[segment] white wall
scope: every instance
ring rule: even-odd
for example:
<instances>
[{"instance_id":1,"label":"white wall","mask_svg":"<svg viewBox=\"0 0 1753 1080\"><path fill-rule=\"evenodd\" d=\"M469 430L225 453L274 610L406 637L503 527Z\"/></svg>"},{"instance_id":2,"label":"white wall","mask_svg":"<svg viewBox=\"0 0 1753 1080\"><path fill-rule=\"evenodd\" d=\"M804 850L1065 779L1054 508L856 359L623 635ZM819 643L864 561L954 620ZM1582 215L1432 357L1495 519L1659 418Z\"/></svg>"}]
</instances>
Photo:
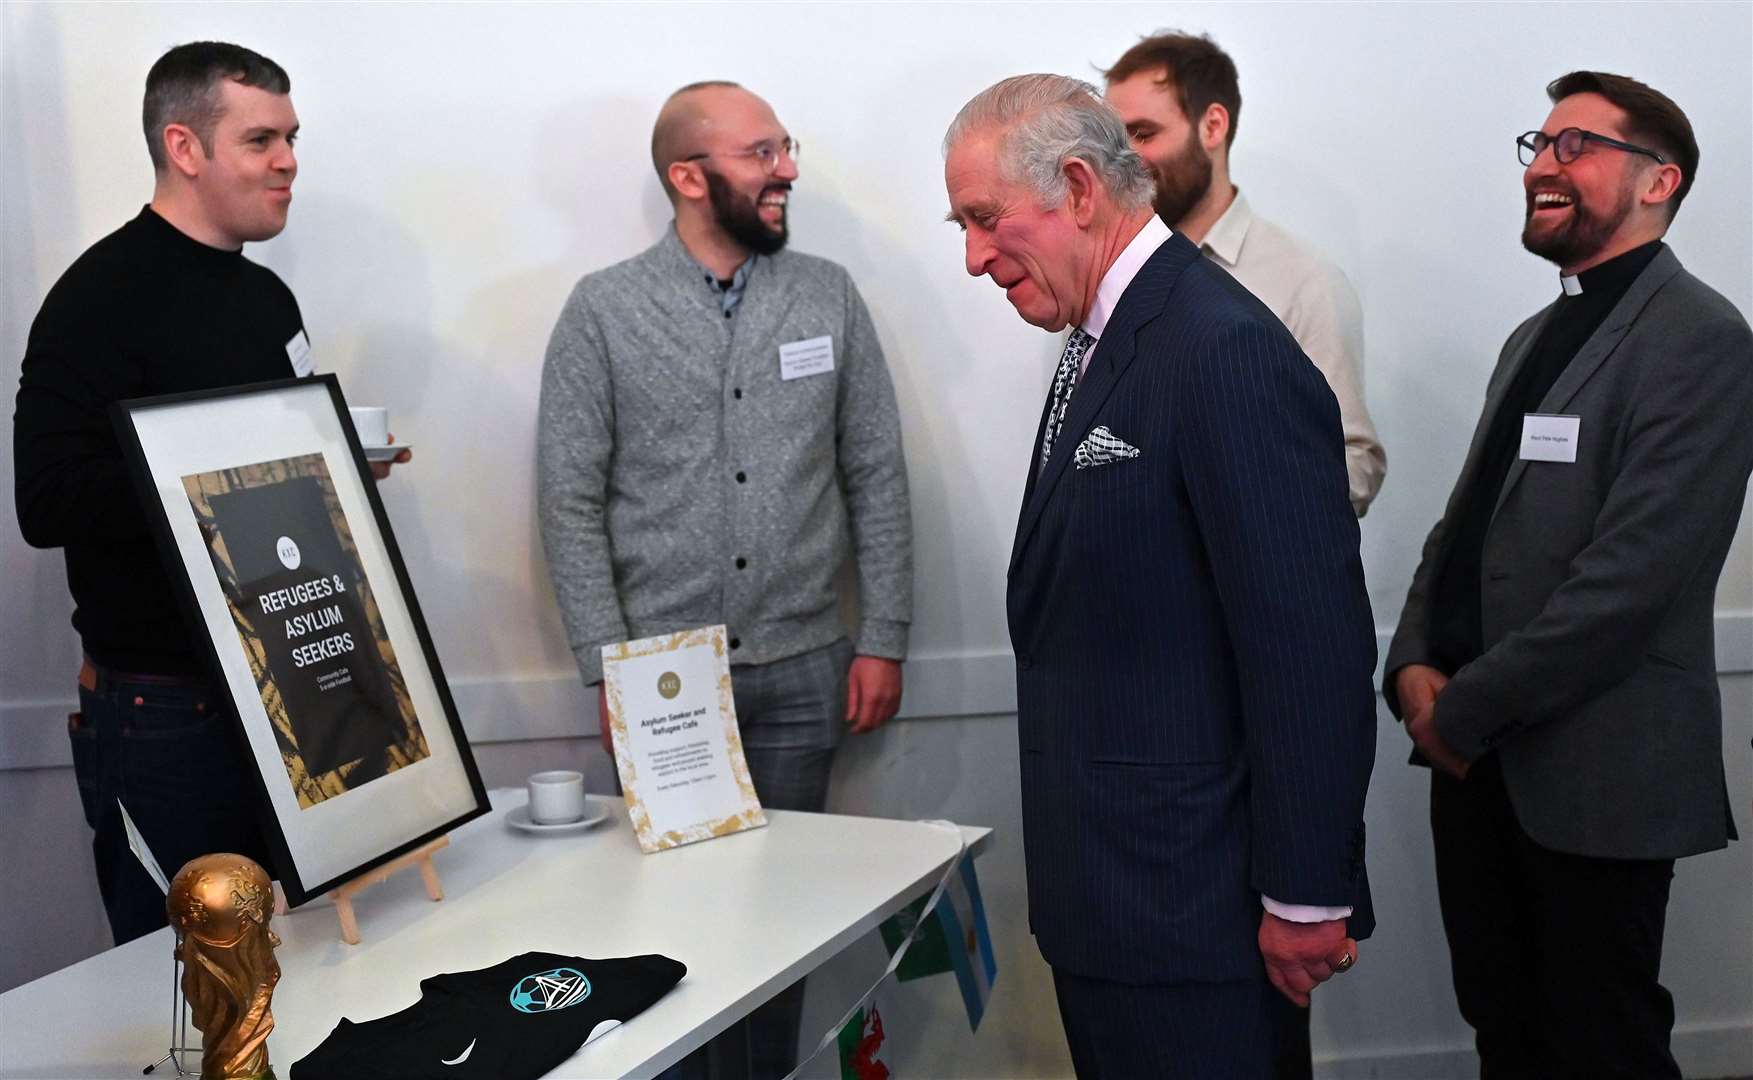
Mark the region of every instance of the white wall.
<instances>
[{"instance_id":1,"label":"white wall","mask_svg":"<svg viewBox=\"0 0 1753 1080\"><path fill-rule=\"evenodd\" d=\"M476 743L575 734L584 705L546 581L533 513L532 435L542 346L576 276L646 247L668 218L645 152L654 109L674 86L700 77L734 77L765 95L806 148L792 210L795 246L847 264L871 305L897 381L913 486L919 575L907 714L968 719L903 723L845 755L836 806L894 815L948 812L1004 828L992 874L1016 871L1015 775L971 763L1007 760L1013 703L1002 614L1003 573L1027 449L1055 346L1016 318L993 287L962 274L959 235L945 223L938 139L960 103L1001 76L1035 69L1088 75L1158 24L1208 30L1238 59L1245 93L1234 170L1256 208L1321 245L1350 274L1367 312L1367 393L1391 463L1385 490L1363 525L1363 552L1378 624L1391 629L1424 534L1452 483L1502 336L1556 292L1552 268L1519 250L1520 174L1510 139L1545 117L1544 82L1576 66L1627 72L1661 87L1689 110L1704 151L1699 179L1669 238L1690 269L1753 313L1753 9L1743 5L1013 5L689 5L685 6L9 5L0 8L0 385L13 385L29 322L50 283L81 250L134 214L151 190L137 114L144 71L167 46L204 36L244 42L288 67L304 129L291 228L250 254L278 270L299 296L321 368L339 373L353 401L390 404L398 434L417 454L382 491L466 723ZM1434 907L1420 792L1388 730L1372 796L1371 875L1388 900L1378 967L1339 990L1317 1032L1348 1057L1460 1046ZM78 653L58 554L30 550L0 513L0 769L65 765L61 727ZM1753 879L1743 847L1683 864L1670 924L1682 1023L1753 1032ZM980 1055L1003 1045L1017 1071L1053 1072L1063 1051L1012 888L1000 887L1008 965ZM0 865L45 846L78 853L85 840L77 815L38 804L72 788L62 772L0 772L0 805L27 798L35 809L0 834ZM1744 524L1719 593L1720 667L1753 669L1753 530ZM1744 680L1725 679L1726 729L1744 833L1752 702ZM18 893L0 893L0 932L33 945L37 965L71 959ZM975 1060L949 1029L932 1028L947 1060ZM0 452L0 487L11 486L10 440ZM0 972L0 987L42 969Z\"/></svg>"}]
</instances>

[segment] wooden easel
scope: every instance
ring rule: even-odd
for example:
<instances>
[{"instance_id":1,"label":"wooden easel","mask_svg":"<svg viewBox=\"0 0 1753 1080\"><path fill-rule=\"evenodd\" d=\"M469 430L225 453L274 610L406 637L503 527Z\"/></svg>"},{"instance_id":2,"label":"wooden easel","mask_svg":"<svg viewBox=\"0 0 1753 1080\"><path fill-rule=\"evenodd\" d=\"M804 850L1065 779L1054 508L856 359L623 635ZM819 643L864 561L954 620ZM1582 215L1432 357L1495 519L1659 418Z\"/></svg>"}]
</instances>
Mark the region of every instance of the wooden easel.
<instances>
[{"instance_id":1,"label":"wooden easel","mask_svg":"<svg viewBox=\"0 0 1753 1080\"><path fill-rule=\"evenodd\" d=\"M356 894L371 886L382 882L392 875L410 866L417 866L429 897L433 901L443 900L442 888L431 855L449 844L448 836L441 836L365 874L334 889L328 894L335 904L343 942L352 945L358 945L361 939L353 907L352 900Z\"/></svg>"}]
</instances>

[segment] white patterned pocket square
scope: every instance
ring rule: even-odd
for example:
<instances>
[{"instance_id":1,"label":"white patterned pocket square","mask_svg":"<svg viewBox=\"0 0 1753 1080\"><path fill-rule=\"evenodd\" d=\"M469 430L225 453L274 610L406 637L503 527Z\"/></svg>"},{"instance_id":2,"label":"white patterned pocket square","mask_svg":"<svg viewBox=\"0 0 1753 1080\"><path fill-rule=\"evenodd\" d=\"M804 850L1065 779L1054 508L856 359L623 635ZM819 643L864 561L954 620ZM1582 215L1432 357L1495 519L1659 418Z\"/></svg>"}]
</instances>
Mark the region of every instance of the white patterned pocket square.
<instances>
[{"instance_id":1,"label":"white patterned pocket square","mask_svg":"<svg viewBox=\"0 0 1753 1080\"><path fill-rule=\"evenodd\" d=\"M1074 452L1074 464L1078 470L1109 464L1117 461L1139 457L1141 451L1118 437L1104 425L1093 428Z\"/></svg>"}]
</instances>

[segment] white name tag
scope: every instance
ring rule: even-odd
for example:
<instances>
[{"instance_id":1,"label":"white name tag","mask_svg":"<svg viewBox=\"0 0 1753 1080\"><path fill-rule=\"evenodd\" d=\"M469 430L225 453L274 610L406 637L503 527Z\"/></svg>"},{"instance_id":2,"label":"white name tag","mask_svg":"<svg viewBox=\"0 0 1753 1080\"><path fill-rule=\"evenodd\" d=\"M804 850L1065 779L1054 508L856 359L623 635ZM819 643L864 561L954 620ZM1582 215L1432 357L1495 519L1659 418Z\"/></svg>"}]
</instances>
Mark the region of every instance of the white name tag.
<instances>
[{"instance_id":1,"label":"white name tag","mask_svg":"<svg viewBox=\"0 0 1753 1080\"><path fill-rule=\"evenodd\" d=\"M1524 460L1569 463L1576 461L1578 439L1580 430L1580 416L1569 415L1525 414L1524 419L1519 457Z\"/></svg>"},{"instance_id":2,"label":"white name tag","mask_svg":"<svg viewBox=\"0 0 1753 1080\"><path fill-rule=\"evenodd\" d=\"M302 377L310 375L314 369L314 363L311 357L312 349L306 332L301 328L286 344L285 348L295 376Z\"/></svg>"},{"instance_id":3,"label":"white name tag","mask_svg":"<svg viewBox=\"0 0 1753 1080\"><path fill-rule=\"evenodd\" d=\"M779 351L782 379L788 381L793 379L825 373L834 370L832 335L828 335L779 345Z\"/></svg>"}]
</instances>

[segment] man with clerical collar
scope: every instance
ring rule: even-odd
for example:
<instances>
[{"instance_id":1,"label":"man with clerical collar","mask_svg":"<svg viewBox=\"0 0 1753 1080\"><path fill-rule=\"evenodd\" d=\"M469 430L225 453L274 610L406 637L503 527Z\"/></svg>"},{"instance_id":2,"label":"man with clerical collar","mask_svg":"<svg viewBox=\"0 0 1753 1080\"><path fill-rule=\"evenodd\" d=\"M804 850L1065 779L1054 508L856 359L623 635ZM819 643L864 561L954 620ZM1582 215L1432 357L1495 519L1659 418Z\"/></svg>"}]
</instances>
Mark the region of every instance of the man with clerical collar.
<instances>
[{"instance_id":1,"label":"man with clerical collar","mask_svg":"<svg viewBox=\"0 0 1753 1080\"><path fill-rule=\"evenodd\" d=\"M1666 907L1675 858L1722 848L1735 834L1724 781L1712 603L1753 469L1753 333L1732 303L1685 271L1662 239L1694 180L1700 152L1685 114L1664 94L1625 76L1579 70L1547 86L1554 107L1542 126L1515 139L1525 171L1525 248L1559 266L1561 295L1510 334L1490 380L1483 413L1445 512L1426 542L1387 661L1384 693L1431 772L1431 815L1440 899L1461 1013L1474 1028L1484 1077L1679 1077L1669 1046L1674 1002L1658 981Z\"/></svg>"},{"instance_id":2,"label":"man with clerical collar","mask_svg":"<svg viewBox=\"0 0 1753 1080\"><path fill-rule=\"evenodd\" d=\"M869 313L846 270L828 260L787 250L788 204L800 149L765 101L732 82L701 82L681 88L663 104L652 133L652 161L676 216L651 249L579 280L553 329L543 374L537 451L540 516L548 565L571 646L586 684L602 681L602 645L720 623L726 625L741 742L760 801L769 808L821 812L840 734L874 731L898 710L912 599L910 509L895 395ZM706 1049L716 1075L784 1076L796 1058L801 981ZM833 581L849 555L856 559L860 605L855 640L842 630ZM609 750L607 702L595 691L605 748Z\"/></svg>"},{"instance_id":3,"label":"man with clerical collar","mask_svg":"<svg viewBox=\"0 0 1753 1080\"><path fill-rule=\"evenodd\" d=\"M949 219L963 228L967 273L992 279L1024 321L1051 332L1071 328L1027 462L1023 506L1008 573L1009 628L1017 666L1019 757L1030 926L1052 975L1071 1058L1080 1077L1297 1077L1311 1074L1307 1004L1317 984L1351 967L1374 924L1364 857L1363 807L1375 751L1374 639L1334 397L1278 318L1152 212L1153 179L1115 112L1083 81L1039 73L1004 79L967 102L943 139Z\"/></svg>"},{"instance_id":4,"label":"man with clerical collar","mask_svg":"<svg viewBox=\"0 0 1753 1080\"><path fill-rule=\"evenodd\" d=\"M197 855L232 851L272 865L258 831L254 768L242 752L227 692L210 681L199 628L185 619L174 576L162 560L109 416L110 405L122 399L211 389L310 374L313 356L297 301L275 273L243 256L244 244L269 240L285 228L298 166L293 146L300 130L285 69L247 48L220 42L196 42L174 47L156 61L146 77L142 123L155 178L151 201L135 218L88 249L50 289L30 330L17 394L14 431L16 509L22 535L33 547L63 548L84 660L78 679L80 708L68 725L75 773L93 840L98 885L118 945L166 925L165 898L131 852L118 807L120 797L154 855L170 872Z\"/></svg>"},{"instance_id":5,"label":"man with clerical collar","mask_svg":"<svg viewBox=\"0 0 1753 1080\"><path fill-rule=\"evenodd\" d=\"M1125 121L1133 146L1148 162L1156 178L1155 208L1161 220L1198 246L1272 310L1324 376L1340 405L1351 505L1362 517L1382 486L1387 470L1385 452L1366 407L1363 383L1363 319L1356 293L1339 268L1292 234L1256 214L1229 176L1229 154L1237 132L1242 101L1235 62L1207 36L1165 31L1143 39L1126 51L1105 73L1105 97Z\"/></svg>"}]
</instances>

